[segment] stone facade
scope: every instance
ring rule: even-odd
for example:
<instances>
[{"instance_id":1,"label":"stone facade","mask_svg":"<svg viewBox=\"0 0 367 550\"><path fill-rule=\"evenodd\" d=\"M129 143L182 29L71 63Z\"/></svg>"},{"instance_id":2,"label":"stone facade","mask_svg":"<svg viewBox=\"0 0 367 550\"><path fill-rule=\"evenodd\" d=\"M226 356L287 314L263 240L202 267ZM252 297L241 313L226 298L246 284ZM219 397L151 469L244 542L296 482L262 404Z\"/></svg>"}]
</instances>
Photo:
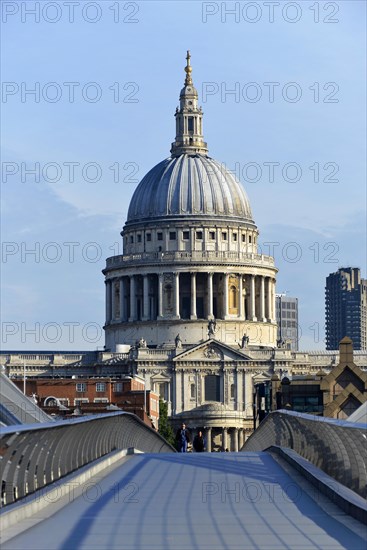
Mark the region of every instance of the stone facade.
<instances>
[{"instance_id":1,"label":"stone facade","mask_svg":"<svg viewBox=\"0 0 367 550\"><path fill-rule=\"evenodd\" d=\"M193 432L202 427L206 429L208 443L211 442L212 450L218 449L226 442L229 449L235 450L238 442L239 448L253 430L253 390L255 385L265 381L271 383L272 375L278 378L307 375L316 376L321 370L325 374L332 373L340 362L339 351L294 352L286 349L261 349L249 346L243 348L226 345L216 339L207 337L203 342L193 346L159 348L133 347L127 352L65 352L56 354L48 352L9 353L3 350L0 355L6 374L13 379L23 379L24 372L28 380L34 377L66 378L77 377L74 382L87 378L121 378L138 375L145 382L147 390L151 390L167 401L170 415L175 426L180 424L182 417ZM365 373L367 372L367 351L354 351L352 363ZM206 387L206 376L218 376L218 382L213 385L213 379L208 379ZM207 399L206 390L209 394L219 400Z\"/></svg>"}]
</instances>

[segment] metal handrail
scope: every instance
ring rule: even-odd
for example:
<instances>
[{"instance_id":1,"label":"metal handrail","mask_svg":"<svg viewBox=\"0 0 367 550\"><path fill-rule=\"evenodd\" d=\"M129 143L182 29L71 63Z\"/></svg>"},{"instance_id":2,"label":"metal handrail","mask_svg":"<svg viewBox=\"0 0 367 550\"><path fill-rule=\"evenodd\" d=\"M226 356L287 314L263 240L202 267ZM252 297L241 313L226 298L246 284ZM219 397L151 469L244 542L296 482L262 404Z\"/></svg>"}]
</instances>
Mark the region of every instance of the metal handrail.
<instances>
[{"instance_id":1,"label":"metal handrail","mask_svg":"<svg viewBox=\"0 0 367 550\"><path fill-rule=\"evenodd\" d=\"M116 450L121 450L133 447L143 452L157 453L177 451L159 435L132 413L118 412L41 424L19 425L2 428L0 432L0 471L2 483L1 490L1 505L6 506L92 462Z\"/></svg>"},{"instance_id":2,"label":"metal handrail","mask_svg":"<svg viewBox=\"0 0 367 550\"><path fill-rule=\"evenodd\" d=\"M284 410L270 412L243 446L242 451L262 451L273 446L291 449L335 479L340 483L351 489L364 498L367 496L367 424L349 422L349 421Z\"/></svg>"}]
</instances>

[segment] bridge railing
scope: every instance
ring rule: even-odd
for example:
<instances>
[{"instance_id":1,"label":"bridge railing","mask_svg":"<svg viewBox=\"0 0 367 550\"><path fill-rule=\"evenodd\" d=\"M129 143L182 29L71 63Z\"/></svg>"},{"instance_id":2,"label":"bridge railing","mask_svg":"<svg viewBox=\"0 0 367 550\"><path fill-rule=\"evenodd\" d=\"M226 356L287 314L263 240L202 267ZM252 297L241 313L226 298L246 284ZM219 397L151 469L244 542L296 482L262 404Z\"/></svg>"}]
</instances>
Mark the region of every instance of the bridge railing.
<instances>
[{"instance_id":1,"label":"bridge railing","mask_svg":"<svg viewBox=\"0 0 367 550\"><path fill-rule=\"evenodd\" d=\"M157 432L147 426L133 414L121 412L60 421L44 424L21 425L11 426L1 429L0 440L1 506L6 506L47 485L116 450L135 448L147 453L176 452Z\"/></svg>"},{"instance_id":2,"label":"bridge railing","mask_svg":"<svg viewBox=\"0 0 367 550\"><path fill-rule=\"evenodd\" d=\"M284 410L278 410L269 414L242 447L241 451L262 451L272 446L290 448L345 486L351 489L363 497L367 497L367 424L355 423L341 420Z\"/></svg>"}]
</instances>

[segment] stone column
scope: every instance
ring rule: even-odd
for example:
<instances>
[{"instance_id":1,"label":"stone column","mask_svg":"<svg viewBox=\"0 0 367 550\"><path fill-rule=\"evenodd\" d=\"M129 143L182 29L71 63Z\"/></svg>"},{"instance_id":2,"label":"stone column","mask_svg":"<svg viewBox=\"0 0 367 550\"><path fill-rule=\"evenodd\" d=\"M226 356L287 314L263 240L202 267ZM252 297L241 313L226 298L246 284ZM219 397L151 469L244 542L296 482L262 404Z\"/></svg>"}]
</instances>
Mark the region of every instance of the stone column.
<instances>
[{"instance_id":1,"label":"stone column","mask_svg":"<svg viewBox=\"0 0 367 550\"><path fill-rule=\"evenodd\" d=\"M228 318L228 274L224 274L224 283L223 302L223 314L224 319Z\"/></svg>"},{"instance_id":2,"label":"stone column","mask_svg":"<svg viewBox=\"0 0 367 550\"><path fill-rule=\"evenodd\" d=\"M249 370L244 373L245 381L244 397L245 407L245 412L244 416L247 418L252 417L253 413L253 383L252 374Z\"/></svg>"},{"instance_id":3,"label":"stone column","mask_svg":"<svg viewBox=\"0 0 367 550\"><path fill-rule=\"evenodd\" d=\"M213 277L213 273L209 272L208 275L208 282L207 280L208 288L208 294L207 313L207 318L209 319L213 319Z\"/></svg>"},{"instance_id":4,"label":"stone column","mask_svg":"<svg viewBox=\"0 0 367 550\"><path fill-rule=\"evenodd\" d=\"M179 303L180 293L179 276L179 272L175 272L174 275L174 317L178 319L180 318L180 310Z\"/></svg>"},{"instance_id":5,"label":"stone column","mask_svg":"<svg viewBox=\"0 0 367 550\"><path fill-rule=\"evenodd\" d=\"M171 380L171 405L169 406L170 414L171 415L177 414L176 413L176 376L173 376Z\"/></svg>"},{"instance_id":6,"label":"stone column","mask_svg":"<svg viewBox=\"0 0 367 550\"><path fill-rule=\"evenodd\" d=\"M267 286L266 305L266 317L269 323L270 322L272 321L271 304L271 298L272 294L271 287L271 278L269 277L267 277Z\"/></svg>"},{"instance_id":7,"label":"stone column","mask_svg":"<svg viewBox=\"0 0 367 550\"><path fill-rule=\"evenodd\" d=\"M170 403L171 401L171 382L169 382L171 381L167 382L167 402Z\"/></svg>"},{"instance_id":8,"label":"stone column","mask_svg":"<svg viewBox=\"0 0 367 550\"><path fill-rule=\"evenodd\" d=\"M175 408L174 406L175 414L182 412L182 380L181 371L176 371L175 381L174 396L174 400Z\"/></svg>"},{"instance_id":9,"label":"stone column","mask_svg":"<svg viewBox=\"0 0 367 550\"><path fill-rule=\"evenodd\" d=\"M120 322L124 322L126 319L125 302L125 298L124 294L125 290L125 281L123 277L121 277L119 282L120 286Z\"/></svg>"},{"instance_id":10,"label":"stone column","mask_svg":"<svg viewBox=\"0 0 367 550\"><path fill-rule=\"evenodd\" d=\"M130 314L129 321L135 321L136 319L136 295L135 276L133 275L131 276L130 277Z\"/></svg>"},{"instance_id":11,"label":"stone column","mask_svg":"<svg viewBox=\"0 0 367 550\"><path fill-rule=\"evenodd\" d=\"M143 277L143 311L142 320L145 321L149 320L149 279L147 274L146 273Z\"/></svg>"},{"instance_id":12,"label":"stone column","mask_svg":"<svg viewBox=\"0 0 367 550\"><path fill-rule=\"evenodd\" d=\"M275 318L276 320L276 316L275 295L275 279L272 279L271 282L271 319L272 319L274 323Z\"/></svg>"},{"instance_id":13,"label":"stone column","mask_svg":"<svg viewBox=\"0 0 367 550\"><path fill-rule=\"evenodd\" d=\"M159 274L158 275L158 319L162 318L163 316L163 274L161 273Z\"/></svg>"},{"instance_id":14,"label":"stone column","mask_svg":"<svg viewBox=\"0 0 367 550\"><path fill-rule=\"evenodd\" d=\"M205 438L206 440L206 448L207 452L211 452L212 448L212 428L210 427L209 426L206 430Z\"/></svg>"},{"instance_id":15,"label":"stone column","mask_svg":"<svg viewBox=\"0 0 367 550\"><path fill-rule=\"evenodd\" d=\"M111 319L111 291L112 293L111 286L111 282L112 281L109 280L105 281L106 289L106 325L110 323Z\"/></svg>"},{"instance_id":16,"label":"stone column","mask_svg":"<svg viewBox=\"0 0 367 550\"><path fill-rule=\"evenodd\" d=\"M239 448L238 443L238 428L235 427L234 430L234 451L237 452L238 452Z\"/></svg>"},{"instance_id":17,"label":"stone column","mask_svg":"<svg viewBox=\"0 0 367 550\"><path fill-rule=\"evenodd\" d=\"M255 295L255 276L251 274L250 287L250 310L251 308L250 315L250 320L255 321L257 320L256 316L255 301L256 296Z\"/></svg>"},{"instance_id":18,"label":"stone column","mask_svg":"<svg viewBox=\"0 0 367 550\"><path fill-rule=\"evenodd\" d=\"M190 319L194 320L197 319L196 300L196 273L192 271L191 276L191 312Z\"/></svg>"},{"instance_id":19,"label":"stone column","mask_svg":"<svg viewBox=\"0 0 367 550\"><path fill-rule=\"evenodd\" d=\"M244 307L243 288L243 278L241 273L239 276L239 317L240 319L244 319Z\"/></svg>"},{"instance_id":20,"label":"stone column","mask_svg":"<svg viewBox=\"0 0 367 550\"><path fill-rule=\"evenodd\" d=\"M239 442L238 440L239 450L243 449L242 448L244 443L244 435L243 428L240 428L238 431L238 436Z\"/></svg>"},{"instance_id":21,"label":"stone column","mask_svg":"<svg viewBox=\"0 0 367 550\"><path fill-rule=\"evenodd\" d=\"M265 314L265 278L262 276L260 276L260 319L261 323L266 321Z\"/></svg>"},{"instance_id":22,"label":"stone column","mask_svg":"<svg viewBox=\"0 0 367 550\"><path fill-rule=\"evenodd\" d=\"M228 433L228 429L227 427L223 427L222 430L222 449L225 450L228 446L228 442L227 437Z\"/></svg>"},{"instance_id":23,"label":"stone column","mask_svg":"<svg viewBox=\"0 0 367 550\"><path fill-rule=\"evenodd\" d=\"M115 319L115 303L116 299L115 286L115 280L112 280L111 285L111 321L113 322Z\"/></svg>"},{"instance_id":24,"label":"stone column","mask_svg":"<svg viewBox=\"0 0 367 550\"><path fill-rule=\"evenodd\" d=\"M236 373L236 386L235 384L236 392L236 410L238 411L242 411L243 409L243 371L241 370L237 370Z\"/></svg>"}]
</instances>

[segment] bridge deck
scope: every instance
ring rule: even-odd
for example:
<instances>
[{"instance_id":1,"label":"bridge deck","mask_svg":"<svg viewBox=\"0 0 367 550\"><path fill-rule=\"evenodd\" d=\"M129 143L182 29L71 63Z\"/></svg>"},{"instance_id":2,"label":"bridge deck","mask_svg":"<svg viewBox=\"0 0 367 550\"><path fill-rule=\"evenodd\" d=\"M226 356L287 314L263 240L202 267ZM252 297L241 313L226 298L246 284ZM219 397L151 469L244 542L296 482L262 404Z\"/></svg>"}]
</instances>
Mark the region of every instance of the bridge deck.
<instances>
[{"instance_id":1,"label":"bridge deck","mask_svg":"<svg viewBox=\"0 0 367 550\"><path fill-rule=\"evenodd\" d=\"M221 549L301 550L310 549L335 550L339 549L366 550L366 541L360 524L330 504L329 509L320 502L323 498L316 491L314 497L269 454L263 452L249 453L155 454L136 455L101 479L89 482L83 494L53 515L2 545L2 549L33 550L103 550Z\"/></svg>"}]
</instances>

